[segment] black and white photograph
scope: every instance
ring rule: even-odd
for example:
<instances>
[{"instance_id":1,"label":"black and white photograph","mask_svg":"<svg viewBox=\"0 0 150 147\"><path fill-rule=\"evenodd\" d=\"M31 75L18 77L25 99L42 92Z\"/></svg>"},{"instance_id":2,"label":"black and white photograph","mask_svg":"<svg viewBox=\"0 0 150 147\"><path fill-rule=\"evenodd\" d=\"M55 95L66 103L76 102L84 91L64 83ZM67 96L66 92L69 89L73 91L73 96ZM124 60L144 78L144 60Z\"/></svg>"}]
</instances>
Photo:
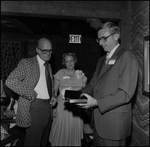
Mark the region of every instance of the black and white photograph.
<instances>
[{"instance_id":1,"label":"black and white photograph","mask_svg":"<svg viewBox=\"0 0 150 147\"><path fill-rule=\"evenodd\" d=\"M83 147L108 146L149 146L149 45L149 1L48 1L8 1L2 0L1 3L1 146L5 147L24 146L44 146L48 147L59 146L79 146Z\"/></svg>"}]
</instances>

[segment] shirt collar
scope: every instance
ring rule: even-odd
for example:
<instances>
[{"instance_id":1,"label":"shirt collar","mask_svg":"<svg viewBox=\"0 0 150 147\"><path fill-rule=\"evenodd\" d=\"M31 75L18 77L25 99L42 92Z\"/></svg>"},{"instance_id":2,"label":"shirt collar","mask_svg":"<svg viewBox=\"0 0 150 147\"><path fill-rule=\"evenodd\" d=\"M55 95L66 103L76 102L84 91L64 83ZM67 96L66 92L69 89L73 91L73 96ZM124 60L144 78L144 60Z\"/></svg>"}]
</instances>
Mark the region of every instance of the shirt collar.
<instances>
[{"instance_id":1,"label":"shirt collar","mask_svg":"<svg viewBox=\"0 0 150 147\"><path fill-rule=\"evenodd\" d=\"M106 58L111 58L114 53L120 44L118 43L108 54L107 52Z\"/></svg>"},{"instance_id":2,"label":"shirt collar","mask_svg":"<svg viewBox=\"0 0 150 147\"><path fill-rule=\"evenodd\" d=\"M37 55L37 59L40 67L46 62L42 60L39 56L40 55Z\"/></svg>"}]
</instances>

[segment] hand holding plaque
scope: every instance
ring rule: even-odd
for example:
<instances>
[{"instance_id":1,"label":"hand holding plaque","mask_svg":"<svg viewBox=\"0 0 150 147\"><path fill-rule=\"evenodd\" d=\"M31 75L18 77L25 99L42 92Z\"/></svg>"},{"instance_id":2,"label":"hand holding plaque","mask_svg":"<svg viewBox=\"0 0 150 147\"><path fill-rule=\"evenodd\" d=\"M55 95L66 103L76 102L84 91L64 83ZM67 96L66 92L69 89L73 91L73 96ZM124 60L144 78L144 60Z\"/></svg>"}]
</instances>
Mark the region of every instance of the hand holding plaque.
<instances>
[{"instance_id":1,"label":"hand holding plaque","mask_svg":"<svg viewBox=\"0 0 150 147\"><path fill-rule=\"evenodd\" d=\"M87 101L87 100L86 96L82 95L82 92L80 91L66 90L65 89L65 93L64 97L65 95L65 100L70 103L86 103Z\"/></svg>"}]
</instances>

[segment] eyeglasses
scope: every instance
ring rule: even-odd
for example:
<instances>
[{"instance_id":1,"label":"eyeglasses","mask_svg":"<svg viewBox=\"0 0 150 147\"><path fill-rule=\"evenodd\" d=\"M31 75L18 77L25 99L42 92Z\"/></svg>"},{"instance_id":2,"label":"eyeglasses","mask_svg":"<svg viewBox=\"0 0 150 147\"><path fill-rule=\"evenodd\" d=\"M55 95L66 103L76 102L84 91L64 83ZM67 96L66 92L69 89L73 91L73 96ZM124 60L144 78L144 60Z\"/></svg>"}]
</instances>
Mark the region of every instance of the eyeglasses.
<instances>
[{"instance_id":1,"label":"eyeglasses","mask_svg":"<svg viewBox=\"0 0 150 147\"><path fill-rule=\"evenodd\" d=\"M42 49L38 47L38 49L44 54L48 54L46 53L52 54L52 49Z\"/></svg>"},{"instance_id":2,"label":"eyeglasses","mask_svg":"<svg viewBox=\"0 0 150 147\"><path fill-rule=\"evenodd\" d=\"M110 34L110 35L106 37L104 36L100 38L97 38L96 40L99 44L100 41L105 42L106 42L108 38L114 34L116 34L114 33L112 34Z\"/></svg>"}]
</instances>

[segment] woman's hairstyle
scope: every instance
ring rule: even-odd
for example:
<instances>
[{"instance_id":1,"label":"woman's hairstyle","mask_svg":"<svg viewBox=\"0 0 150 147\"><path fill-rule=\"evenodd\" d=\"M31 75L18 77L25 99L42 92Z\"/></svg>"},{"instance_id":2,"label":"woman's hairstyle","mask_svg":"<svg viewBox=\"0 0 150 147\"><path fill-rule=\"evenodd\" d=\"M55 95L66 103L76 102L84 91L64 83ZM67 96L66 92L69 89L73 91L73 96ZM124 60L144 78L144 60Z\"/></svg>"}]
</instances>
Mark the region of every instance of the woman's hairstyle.
<instances>
[{"instance_id":1,"label":"woman's hairstyle","mask_svg":"<svg viewBox=\"0 0 150 147\"><path fill-rule=\"evenodd\" d=\"M64 53L62 56L62 65L65 65L65 60L67 56L72 56L75 63L76 65L77 61L77 57L75 53Z\"/></svg>"},{"instance_id":2,"label":"woman's hairstyle","mask_svg":"<svg viewBox=\"0 0 150 147\"><path fill-rule=\"evenodd\" d=\"M111 35L112 34L114 33L119 34L120 37L120 30L118 26L112 22L107 22L103 24L101 28L102 29L108 28Z\"/></svg>"}]
</instances>

